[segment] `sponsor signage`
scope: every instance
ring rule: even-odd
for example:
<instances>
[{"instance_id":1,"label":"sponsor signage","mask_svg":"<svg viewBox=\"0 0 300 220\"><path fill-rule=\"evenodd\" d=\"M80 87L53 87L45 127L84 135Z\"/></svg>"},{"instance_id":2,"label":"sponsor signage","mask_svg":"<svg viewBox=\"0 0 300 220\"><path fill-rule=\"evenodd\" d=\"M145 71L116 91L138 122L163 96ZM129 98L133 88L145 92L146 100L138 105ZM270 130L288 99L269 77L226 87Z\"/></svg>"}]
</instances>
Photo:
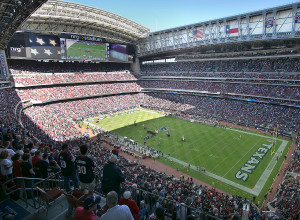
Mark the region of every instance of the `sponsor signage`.
<instances>
[{"instance_id":1,"label":"sponsor signage","mask_svg":"<svg viewBox=\"0 0 300 220\"><path fill-rule=\"evenodd\" d=\"M62 38L71 39L77 40L90 41L100 42L104 43L106 42L105 38L103 38L92 36L85 35L71 34L62 34L58 37Z\"/></svg>"},{"instance_id":2,"label":"sponsor signage","mask_svg":"<svg viewBox=\"0 0 300 220\"><path fill-rule=\"evenodd\" d=\"M3 52L0 52L0 62L2 75L6 78L7 76L7 71L6 67L5 56Z\"/></svg>"}]
</instances>

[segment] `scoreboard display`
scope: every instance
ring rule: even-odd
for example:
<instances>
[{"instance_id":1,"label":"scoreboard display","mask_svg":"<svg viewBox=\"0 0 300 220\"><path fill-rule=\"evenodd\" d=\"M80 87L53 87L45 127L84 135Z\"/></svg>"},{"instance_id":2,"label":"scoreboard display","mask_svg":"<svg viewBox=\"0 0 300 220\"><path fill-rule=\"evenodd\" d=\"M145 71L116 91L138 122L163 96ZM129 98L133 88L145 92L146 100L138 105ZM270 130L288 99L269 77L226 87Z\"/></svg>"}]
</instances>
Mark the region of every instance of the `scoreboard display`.
<instances>
[{"instance_id":1,"label":"scoreboard display","mask_svg":"<svg viewBox=\"0 0 300 220\"><path fill-rule=\"evenodd\" d=\"M29 35L30 53L30 57L36 59L60 59L60 42L58 37L56 36L36 35Z\"/></svg>"},{"instance_id":2,"label":"scoreboard display","mask_svg":"<svg viewBox=\"0 0 300 220\"><path fill-rule=\"evenodd\" d=\"M66 43L61 45L61 50L65 50L66 54L64 54L64 57L69 60L81 60L102 61L107 61L108 59L108 43L103 43L88 41L77 40L71 39L61 39L61 42L65 42Z\"/></svg>"},{"instance_id":3,"label":"scoreboard display","mask_svg":"<svg viewBox=\"0 0 300 220\"><path fill-rule=\"evenodd\" d=\"M126 45L114 44L110 44L109 51L110 57L109 55L110 61L116 61L123 62L128 61L128 57Z\"/></svg>"},{"instance_id":4,"label":"scoreboard display","mask_svg":"<svg viewBox=\"0 0 300 220\"><path fill-rule=\"evenodd\" d=\"M105 39L97 37L72 34L62 34L59 36L41 35L26 33L16 33L9 43L7 49L8 58L19 59L44 59L53 60L80 61L116 62L133 62L133 55L128 53L127 45L107 43Z\"/></svg>"}]
</instances>

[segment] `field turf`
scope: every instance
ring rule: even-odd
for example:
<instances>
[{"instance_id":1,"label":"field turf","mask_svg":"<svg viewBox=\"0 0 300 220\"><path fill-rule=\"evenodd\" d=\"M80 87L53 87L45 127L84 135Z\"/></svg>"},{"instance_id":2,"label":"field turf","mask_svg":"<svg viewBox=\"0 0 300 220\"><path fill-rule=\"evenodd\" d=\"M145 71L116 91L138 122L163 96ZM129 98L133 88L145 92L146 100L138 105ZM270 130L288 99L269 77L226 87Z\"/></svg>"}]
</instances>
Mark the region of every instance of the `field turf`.
<instances>
[{"instance_id":1,"label":"field turf","mask_svg":"<svg viewBox=\"0 0 300 220\"><path fill-rule=\"evenodd\" d=\"M147 135L147 130L158 130L158 134L153 137L146 140L146 145L163 152L163 153L193 166L205 167L206 171L250 189L254 188L274 155L271 156L271 150L261 159L259 159L259 163L245 182L236 178L236 174L260 147L272 144L273 137L264 135L254 135L256 133L235 129L215 127L166 116L146 110L142 110L135 112L124 112L102 119L97 124L96 121L99 117L95 117L91 123L111 131L123 137L129 137L141 144L144 144L144 139ZM232 184L225 183L203 173L195 170L192 172L188 171L186 166L175 162L165 158L161 158L160 161L191 175L195 178L199 179L232 194L237 194L252 199L252 194L237 188ZM263 200L262 198L271 186L273 177L275 176L283 160L283 156L278 159L278 160L268 180L262 189L259 194L259 199ZM275 146L276 150L282 144L283 140L278 139ZM282 154L285 155L290 145L290 141ZM186 141L180 141L183 135ZM167 130L169 131L170 137L167 136ZM136 120L137 126L133 125ZM142 126L145 125L147 129Z\"/></svg>"},{"instance_id":2,"label":"field turf","mask_svg":"<svg viewBox=\"0 0 300 220\"><path fill-rule=\"evenodd\" d=\"M105 49L106 51L105 45L92 45L73 43L67 50L67 56L70 57L79 57L93 59L93 60L99 58L105 58Z\"/></svg>"}]
</instances>

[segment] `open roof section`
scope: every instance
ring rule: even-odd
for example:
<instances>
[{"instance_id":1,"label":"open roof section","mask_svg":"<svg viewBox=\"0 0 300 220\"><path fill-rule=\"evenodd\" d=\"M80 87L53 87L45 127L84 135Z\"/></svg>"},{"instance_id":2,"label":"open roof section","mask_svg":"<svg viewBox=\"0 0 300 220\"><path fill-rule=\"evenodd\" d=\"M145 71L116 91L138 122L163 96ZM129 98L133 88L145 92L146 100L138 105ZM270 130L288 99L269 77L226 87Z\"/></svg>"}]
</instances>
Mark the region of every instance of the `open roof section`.
<instances>
[{"instance_id":1,"label":"open roof section","mask_svg":"<svg viewBox=\"0 0 300 220\"><path fill-rule=\"evenodd\" d=\"M147 36L149 31L149 29L135 22L123 17L107 11L92 7L69 2L57 0L51 0L43 4L36 12L31 15L21 28L20 31L27 32L32 32L44 34L56 34L65 33L82 34L101 37L105 38L109 41L128 43L133 43L138 40Z\"/></svg>"}]
</instances>

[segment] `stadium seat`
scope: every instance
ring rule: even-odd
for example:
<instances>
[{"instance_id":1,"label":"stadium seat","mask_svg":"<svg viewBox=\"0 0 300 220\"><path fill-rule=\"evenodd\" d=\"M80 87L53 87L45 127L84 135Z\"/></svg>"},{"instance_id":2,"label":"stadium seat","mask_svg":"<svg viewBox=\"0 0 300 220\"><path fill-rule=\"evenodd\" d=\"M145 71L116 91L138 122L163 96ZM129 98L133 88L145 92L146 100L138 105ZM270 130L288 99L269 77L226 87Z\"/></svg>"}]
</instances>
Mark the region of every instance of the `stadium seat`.
<instances>
[{"instance_id":1,"label":"stadium seat","mask_svg":"<svg viewBox=\"0 0 300 220\"><path fill-rule=\"evenodd\" d=\"M75 208L79 206L82 206L83 204L83 202L88 195L89 197L89 194L84 194L84 192L83 191L78 189L74 189L72 193L73 194L64 193L66 192L62 193L66 196L68 202L71 207Z\"/></svg>"}]
</instances>

